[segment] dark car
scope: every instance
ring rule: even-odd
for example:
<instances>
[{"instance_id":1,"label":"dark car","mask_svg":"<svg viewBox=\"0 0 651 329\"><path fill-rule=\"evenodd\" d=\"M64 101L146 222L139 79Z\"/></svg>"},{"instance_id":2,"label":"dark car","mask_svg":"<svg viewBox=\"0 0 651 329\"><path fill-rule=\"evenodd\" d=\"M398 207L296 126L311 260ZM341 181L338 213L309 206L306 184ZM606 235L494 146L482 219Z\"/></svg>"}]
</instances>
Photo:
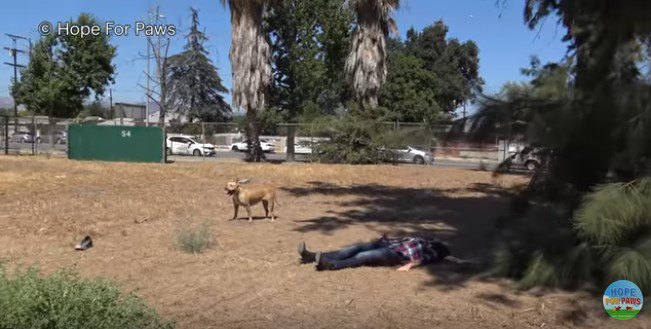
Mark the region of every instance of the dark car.
<instances>
[{"instance_id":1,"label":"dark car","mask_svg":"<svg viewBox=\"0 0 651 329\"><path fill-rule=\"evenodd\" d=\"M525 148L512 156L512 164L520 165L530 171L535 171L542 167L542 166L546 164L546 160L551 154L550 152L544 149L538 148Z\"/></svg>"}]
</instances>

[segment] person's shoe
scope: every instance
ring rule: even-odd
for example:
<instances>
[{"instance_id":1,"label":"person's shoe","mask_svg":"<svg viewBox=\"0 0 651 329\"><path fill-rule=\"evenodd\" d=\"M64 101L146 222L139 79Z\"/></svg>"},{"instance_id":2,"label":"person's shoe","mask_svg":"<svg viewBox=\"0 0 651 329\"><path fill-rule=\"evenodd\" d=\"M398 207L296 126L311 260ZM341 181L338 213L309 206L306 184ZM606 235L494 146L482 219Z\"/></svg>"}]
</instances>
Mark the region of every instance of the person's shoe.
<instances>
[{"instance_id":1,"label":"person's shoe","mask_svg":"<svg viewBox=\"0 0 651 329\"><path fill-rule=\"evenodd\" d=\"M91 236L86 236L79 244L75 246L75 250L79 251L83 251L93 247L93 243L91 238L89 237Z\"/></svg>"},{"instance_id":2,"label":"person's shoe","mask_svg":"<svg viewBox=\"0 0 651 329\"><path fill-rule=\"evenodd\" d=\"M315 266L317 271L330 270L334 267L333 266L325 257L324 258L321 252L317 252L315 256Z\"/></svg>"},{"instance_id":3,"label":"person's shoe","mask_svg":"<svg viewBox=\"0 0 651 329\"><path fill-rule=\"evenodd\" d=\"M315 261L315 253L311 252L308 251L305 242L303 242L303 241L299 243L298 250L299 255L300 253L302 263L307 264L305 263L310 263Z\"/></svg>"}]
</instances>

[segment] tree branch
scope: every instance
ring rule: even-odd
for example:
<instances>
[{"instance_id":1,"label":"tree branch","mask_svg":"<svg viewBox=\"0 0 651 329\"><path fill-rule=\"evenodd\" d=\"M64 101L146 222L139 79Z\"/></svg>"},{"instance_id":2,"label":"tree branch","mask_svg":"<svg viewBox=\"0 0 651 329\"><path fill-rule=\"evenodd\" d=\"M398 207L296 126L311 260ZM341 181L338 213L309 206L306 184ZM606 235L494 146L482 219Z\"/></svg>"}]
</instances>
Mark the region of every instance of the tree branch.
<instances>
[{"instance_id":1,"label":"tree branch","mask_svg":"<svg viewBox=\"0 0 651 329\"><path fill-rule=\"evenodd\" d=\"M160 97L160 93L157 92L157 91L150 89L150 94L155 94L155 95ZM145 89L146 89L146 87L142 85L139 82L137 85L142 88Z\"/></svg>"}]
</instances>

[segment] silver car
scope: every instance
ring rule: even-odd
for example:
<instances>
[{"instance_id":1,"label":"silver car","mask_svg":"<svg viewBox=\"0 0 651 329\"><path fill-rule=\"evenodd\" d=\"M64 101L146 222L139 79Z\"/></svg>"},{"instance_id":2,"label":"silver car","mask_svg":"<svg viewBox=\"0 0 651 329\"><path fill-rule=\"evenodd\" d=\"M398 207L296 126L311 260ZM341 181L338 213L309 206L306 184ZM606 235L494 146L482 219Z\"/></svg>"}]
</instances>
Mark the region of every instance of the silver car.
<instances>
[{"instance_id":1,"label":"silver car","mask_svg":"<svg viewBox=\"0 0 651 329\"><path fill-rule=\"evenodd\" d=\"M27 131L18 131L14 133L9 137L9 141L24 143L32 143L36 142L41 144L42 140L40 137L36 137L36 139L34 139L34 135L31 133Z\"/></svg>"},{"instance_id":2,"label":"silver car","mask_svg":"<svg viewBox=\"0 0 651 329\"><path fill-rule=\"evenodd\" d=\"M416 148L412 146L408 146L403 149L396 149L392 150L394 156L394 160L398 162L420 164L430 164L434 162L434 157L432 153Z\"/></svg>"}]
</instances>

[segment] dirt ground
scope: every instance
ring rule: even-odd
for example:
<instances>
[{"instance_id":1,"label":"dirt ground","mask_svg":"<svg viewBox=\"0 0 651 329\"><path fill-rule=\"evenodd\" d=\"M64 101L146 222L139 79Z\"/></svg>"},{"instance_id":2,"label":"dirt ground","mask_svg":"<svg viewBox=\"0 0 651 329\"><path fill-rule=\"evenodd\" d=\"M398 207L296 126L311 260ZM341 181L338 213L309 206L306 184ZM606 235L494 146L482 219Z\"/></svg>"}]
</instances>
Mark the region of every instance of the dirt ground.
<instances>
[{"instance_id":1,"label":"dirt ground","mask_svg":"<svg viewBox=\"0 0 651 329\"><path fill-rule=\"evenodd\" d=\"M442 238L459 257L487 260L495 242L494 219L507 205L506 195L510 188L526 183L526 177L508 175L493 179L488 172L409 166L334 166L302 164L137 164L84 162L30 157L0 157L0 257L12 266L39 264L46 273L75 265L84 276L114 279L126 289L143 297L166 318L177 321L179 328L550 328L589 327L651 328L648 315L623 323L606 317L599 296L557 291L514 293L506 280L483 280L476 269L462 269L442 263L404 273L390 268L364 268L330 272L316 272L312 265L299 265L296 244L303 239L312 249L327 250L382 235L412 232ZM236 177L250 177L253 183L268 182L280 186L277 223L261 219L250 223L245 220L227 221L232 215L232 203L223 192L225 182ZM217 245L200 255L185 254L174 244L179 228L209 223ZM73 245L88 233L94 238L95 247L85 252L74 252ZM256 216L264 214L260 205L254 209Z\"/></svg>"}]
</instances>

